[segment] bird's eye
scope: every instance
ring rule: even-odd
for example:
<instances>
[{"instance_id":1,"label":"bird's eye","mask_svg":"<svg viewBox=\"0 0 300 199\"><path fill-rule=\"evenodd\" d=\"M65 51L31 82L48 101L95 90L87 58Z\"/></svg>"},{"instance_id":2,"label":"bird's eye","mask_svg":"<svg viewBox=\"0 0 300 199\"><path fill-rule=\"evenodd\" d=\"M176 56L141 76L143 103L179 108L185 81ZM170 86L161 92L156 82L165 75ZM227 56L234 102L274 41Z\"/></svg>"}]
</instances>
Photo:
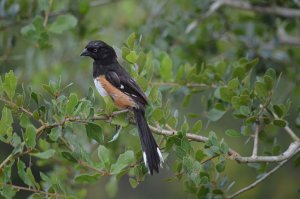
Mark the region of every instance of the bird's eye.
<instances>
[{"instance_id":1,"label":"bird's eye","mask_svg":"<svg viewBox=\"0 0 300 199\"><path fill-rule=\"evenodd\" d=\"M95 53L98 51L95 47L92 51Z\"/></svg>"}]
</instances>

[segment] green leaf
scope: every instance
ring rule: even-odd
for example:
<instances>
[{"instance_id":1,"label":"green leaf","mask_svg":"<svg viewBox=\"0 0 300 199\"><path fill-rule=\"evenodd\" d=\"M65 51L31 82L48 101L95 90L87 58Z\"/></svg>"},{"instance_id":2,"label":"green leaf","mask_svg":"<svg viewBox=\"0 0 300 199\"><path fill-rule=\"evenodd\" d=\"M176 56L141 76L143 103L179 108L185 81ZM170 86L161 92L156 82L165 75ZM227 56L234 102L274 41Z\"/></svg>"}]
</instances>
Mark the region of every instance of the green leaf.
<instances>
[{"instance_id":1,"label":"green leaf","mask_svg":"<svg viewBox=\"0 0 300 199\"><path fill-rule=\"evenodd\" d=\"M90 5L88 0L83 0L79 2L79 11L81 14L85 14L88 13L89 9L90 9Z\"/></svg>"},{"instance_id":2,"label":"green leaf","mask_svg":"<svg viewBox=\"0 0 300 199\"><path fill-rule=\"evenodd\" d=\"M236 77L240 80L242 80L246 75L246 69L244 67L238 66L240 67L236 67L233 72L233 77L235 78Z\"/></svg>"},{"instance_id":3,"label":"green leaf","mask_svg":"<svg viewBox=\"0 0 300 199\"><path fill-rule=\"evenodd\" d=\"M247 61L247 62L244 66L246 69L248 71L255 66L256 66L259 61L259 59L255 58L257 59L250 60L252 61Z\"/></svg>"},{"instance_id":4,"label":"green leaf","mask_svg":"<svg viewBox=\"0 0 300 199\"><path fill-rule=\"evenodd\" d=\"M17 191L17 189L12 187L13 186L7 185L2 185L2 191L0 191L2 196L3 196L7 199L12 199L15 195Z\"/></svg>"},{"instance_id":5,"label":"green leaf","mask_svg":"<svg viewBox=\"0 0 300 199\"><path fill-rule=\"evenodd\" d=\"M77 183L88 183L97 182L100 176L100 174L98 173L94 174L81 174L76 176L74 180Z\"/></svg>"},{"instance_id":6,"label":"green leaf","mask_svg":"<svg viewBox=\"0 0 300 199\"><path fill-rule=\"evenodd\" d=\"M66 15L62 15L58 16L52 24L49 24L49 31L53 32L54 33L60 34L65 31L75 27L77 24L77 20L73 15L69 14L64 14Z\"/></svg>"},{"instance_id":7,"label":"green leaf","mask_svg":"<svg viewBox=\"0 0 300 199\"><path fill-rule=\"evenodd\" d=\"M10 129L13 122L13 118L12 115L11 110L6 107L5 106L2 110L2 114L0 122L0 135L4 135L8 133L8 129Z\"/></svg>"},{"instance_id":8,"label":"green leaf","mask_svg":"<svg viewBox=\"0 0 300 199\"><path fill-rule=\"evenodd\" d=\"M228 86L229 89L235 90L239 88L240 84L239 80L237 79L239 78L235 78L229 81L227 86Z\"/></svg>"},{"instance_id":9,"label":"green leaf","mask_svg":"<svg viewBox=\"0 0 300 199\"><path fill-rule=\"evenodd\" d=\"M23 113L22 113L20 117L20 124L23 128L27 128L28 126L32 125L28 117L28 116Z\"/></svg>"},{"instance_id":10,"label":"green leaf","mask_svg":"<svg viewBox=\"0 0 300 199\"><path fill-rule=\"evenodd\" d=\"M17 165L18 170L18 174L19 176L26 185L30 186L34 186L34 185L31 181L29 177L25 171L26 165L25 167L25 163L20 160L18 160Z\"/></svg>"},{"instance_id":11,"label":"green leaf","mask_svg":"<svg viewBox=\"0 0 300 199\"><path fill-rule=\"evenodd\" d=\"M272 90L274 84L274 80L272 79L273 78L267 75L264 76L264 81L265 87L268 91Z\"/></svg>"},{"instance_id":12,"label":"green leaf","mask_svg":"<svg viewBox=\"0 0 300 199\"><path fill-rule=\"evenodd\" d=\"M282 128L286 126L287 124L288 123L284 120L280 119L274 119L273 122L273 124L279 127L283 127Z\"/></svg>"},{"instance_id":13,"label":"green leaf","mask_svg":"<svg viewBox=\"0 0 300 199\"><path fill-rule=\"evenodd\" d=\"M47 85L48 84L43 84L42 86L44 90L48 92L51 96L55 96L55 90L51 84Z\"/></svg>"},{"instance_id":14,"label":"green leaf","mask_svg":"<svg viewBox=\"0 0 300 199\"><path fill-rule=\"evenodd\" d=\"M136 39L136 34L134 33L135 32L131 33L127 40L128 47L129 47L132 51L134 47L135 37Z\"/></svg>"},{"instance_id":15,"label":"green leaf","mask_svg":"<svg viewBox=\"0 0 300 199\"><path fill-rule=\"evenodd\" d=\"M173 66L172 61L168 55L165 55L161 63L160 72L160 74L163 80L166 81L171 81L173 77L172 64Z\"/></svg>"},{"instance_id":16,"label":"green leaf","mask_svg":"<svg viewBox=\"0 0 300 199\"><path fill-rule=\"evenodd\" d=\"M274 80L275 78L276 80L276 71L272 68L268 68L266 72L264 73L269 76Z\"/></svg>"},{"instance_id":17,"label":"green leaf","mask_svg":"<svg viewBox=\"0 0 300 199\"><path fill-rule=\"evenodd\" d=\"M77 94L73 93L71 93L69 97L69 100L66 105L66 114L71 114L74 110L75 106L79 103L78 102Z\"/></svg>"},{"instance_id":18,"label":"green leaf","mask_svg":"<svg viewBox=\"0 0 300 199\"><path fill-rule=\"evenodd\" d=\"M111 198L115 197L116 193L117 195L118 188L118 184L117 177L115 176L111 176L108 183L106 184L105 189L109 197Z\"/></svg>"},{"instance_id":19,"label":"green leaf","mask_svg":"<svg viewBox=\"0 0 300 199\"><path fill-rule=\"evenodd\" d=\"M229 129L225 131L225 134L230 137L240 137L243 135L241 133L233 129Z\"/></svg>"},{"instance_id":20,"label":"green leaf","mask_svg":"<svg viewBox=\"0 0 300 199\"><path fill-rule=\"evenodd\" d=\"M4 91L3 84L1 76L0 77L0 97Z\"/></svg>"},{"instance_id":21,"label":"green leaf","mask_svg":"<svg viewBox=\"0 0 300 199\"><path fill-rule=\"evenodd\" d=\"M131 63L132 63L132 64L136 62L138 57L135 51L129 51L131 52L127 55L126 56L126 60Z\"/></svg>"},{"instance_id":22,"label":"green leaf","mask_svg":"<svg viewBox=\"0 0 300 199\"><path fill-rule=\"evenodd\" d=\"M224 171L225 169L225 161L223 161L219 162L216 166L216 170L220 173Z\"/></svg>"},{"instance_id":23,"label":"green leaf","mask_svg":"<svg viewBox=\"0 0 300 199\"><path fill-rule=\"evenodd\" d=\"M36 144L36 128L35 130L34 126L31 125L27 127L25 133L24 137L25 143L28 148L34 148Z\"/></svg>"},{"instance_id":24,"label":"green leaf","mask_svg":"<svg viewBox=\"0 0 300 199\"><path fill-rule=\"evenodd\" d=\"M185 117L184 120L184 121L182 125L181 126L181 133L186 134L187 133L189 129L189 125Z\"/></svg>"},{"instance_id":25,"label":"green leaf","mask_svg":"<svg viewBox=\"0 0 300 199\"><path fill-rule=\"evenodd\" d=\"M40 118L40 116L38 110L34 110L36 111L33 111L33 117L35 120L39 120Z\"/></svg>"},{"instance_id":26,"label":"green leaf","mask_svg":"<svg viewBox=\"0 0 300 199\"><path fill-rule=\"evenodd\" d=\"M12 137L11 144L15 149L18 145L22 144L21 143L21 139L20 136L18 136L15 132Z\"/></svg>"},{"instance_id":27,"label":"green leaf","mask_svg":"<svg viewBox=\"0 0 300 199\"><path fill-rule=\"evenodd\" d=\"M85 126L87 134L88 137L95 140L99 143L102 143L104 139L103 136L102 132L102 128L98 125L94 123L88 122Z\"/></svg>"},{"instance_id":28,"label":"green leaf","mask_svg":"<svg viewBox=\"0 0 300 199\"><path fill-rule=\"evenodd\" d=\"M206 157L205 152L204 154L203 150L197 150L196 154L195 155L195 159L200 162Z\"/></svg>"},{"instance_id":29,"label":"green leaf","mask_svg":"<svg viewBox=\"0 0 300 199\"><path fill-rule=\"evenodd\" d=\"M43 26L43 21L44 21L42 17L38 15L38 16L35 17L31 24L24 26L21 30L22 35L27 39L32 42L38 47L45 48L51 46L49 42L49 37L44 25Z\"/></svg>"},{"instance_id":30,"label":"green leaf","mask_svg":"<svg viewBox=\"0 0 300 199\"><path fill-rule=\"evenodd\" d=\"M31 93L31 98L34 100L37 105L39 104L38 95L34 92Z\"/></svg>"},{"instance_id":31,"label":"green leaf","mask_svg":"<svg viewBox=\"0 0 300 199\"><path fill-rule=\"evenodd\" d=\"M17 84L17 80L15 75L14 74L12 70L5 74L3 85L3 88L5 92L9 98L9 99L13 99L13 97L14 97Z\"/></svg>"},{"instance_id":32,"label":"green leaf","mask_svg":"<svg viewBox=\"0 0 300 199\"><path fill-rule=\"evenodd\" d=\"M120 173L120 172L130 164L134 162L134 160L135 160L133 151L129 150L131 151L126 151L126 152L120 155L116 163L114 163L111 167L110 173L113 175Z\"/></svg>"},{"instance_id":33,"label":"green leaf","mask_svg":"<svg viewBox=\"0 0 300 199\"><path fill-rule=\"evenodd\" d=\"M111 161L110 158L110 152L105 146L101 145L98 148L98 156L101 162L104 163L105 167L106 168L108 169L111 163L109 162Z\"/></svg>"},{"instance_id":34,"label":"green leaf","mask_svg":"<svg viewBox=\"0 0 300 199\"><path fill-rule=\"evenodd\" d=\"M48 159L52 157L55 153L56 151L54 149L50 149L48 150L43 152L37 153L32 153L30 154L38 158L43 159Z\"/></svg>"},{"instance_id":35,"label":"green leaf","mask_svg":"<svg viewBox=\"0 0 300 199\"><path fill-rule=\"evenodd\" d=\"M231 102L232 97L235 95L235 92L227 87L223 87L219 89L220 93L220 96L222 100L227 102Z\"/></svg>"},{"instance_id":36,"label":"green leaf","mask_svg":"<svg viewBox=\"0 0 300 199\"><path fill-rule=\"evenodd\" d=\"M121 114L114 116L111 122L111 124L114 124L118 126L124 127L128 126L128 124L129 122L127 117L126 114Z\"/></svg>"},{"instance_id":37,"label":"green leaf","mask_svg":"<svg viewBox=\"0 0 300 199\"><path fill-rule=\"evenodd\" d=\"M274 104L273 109L276 115L280 118L283 116L283 111L279 105L275 105Z\"/></svg>"},{"instance_id":38,"label":"green leaf","mask_svg":"<svg viewBox=\"0 0 300 199\"><path fill-rule=\"evenodd\" d=\"M30 167L27 167L26 172L26 173L32 184L34 184L34 187L38 189L40 189L40 185L36 182L35 178Z\"/></svg>"},{"instance_id":39,"label":"green leaf","mask_svg":"<svg viewBox=\"0 0 300 199\"><path fill-rule=\"evenodd\" d=\"M49 1L47 0L40 0L36 3L38 3L38 10L41 11L45 11L49 9Z\"/></svg>"},{"instance_id":40,"label":"green leaf","mask_svg":"<svg viewBox=\"0 0 300 199\"><path fill-rule=\"evenodd\" d=\"M257 121L257 116L252 116L246 119L246 123L251 124L249 123L253 123Z\"/></svg>"},{"instance_id":41,"label":"green leaf","mask_svg":"<svg viewBox=\"0 0 300 199\"><path fill-rule=\"evenodd\" d=\"M186 96L184 97L182 105L183 107L187 107L190 103L192 96L191 94L186 94L188 95L184 95Z\"/></svg>"},{"instance_id":42,"label":"green leaf","mask_svg":"<svg viewBox=\"0 0 300 199\"><path fill-rule=\"evenodd\" d=\"M21 28L21 34L26 38L32 41L34 41L38 40L38 36L39 37L36 29L34 25L32 24L28 24L30 25L27 25ZM33 20L39 19L41 18L39 17Z\"/></svg>"},{"instance_id":43,"label":"green leaf","mask_svg":"<svg viewBox=\"0 0 300 199\"><path fill-rule=\"evenodd\" d=\"M52 141L56 142L61 135L62 133L62 131L61 127L55 127L57 128L52 128L50 134L49 133L49 137Z\"/></svg>"},{"instance_id":44,"label":"green leaf","mask_svg":"<svg viewBox=\"0 0 300 199\"><path fill-rule=\"evenodd\" d=\"M226 111L219 110L219 109L214 108L210 110L207 115L208 119L212 121L216 121L220 119L226 112Z\"/></svg>"},{"instance_id":45,"label":"green leaf","mask_svg":"<svg viewBox=\"0 0 300 199\"><path fill-rule=\"evenodd\" d=\"M75 157L69 152L68 151L65 151L61 152L61 153L63 157L71 162L72 162L76 163L77 161Z\"/></svg>"},{"instance_id":46,"label":"green leaf","mask_svg":"<svg viewBox=\"0 0 300 199\"><path fill-rule=\"evenodd\" d=\"M202 127L202 122L203 121L199 120L193 125L192 130L192 132L195 133L199 133L201 131Z\"/></svg>"},{"instance_id":47,"label":"green leaf","mask_svg":"<svg viewBox=\"0 0 300 199\"><path fill-rule=\"evenodd\" d=\"M138 85L143 89L141 90L146 90L148 86L149 82L150 81L146 80L146 78L140 75L138 77L137 75L136 81Z\"/></svg>"},{"instance_id":48,"label":"green leaf","mask_svg":"<svg viewBox=\"0 0 300 199\"><path fill-rule=\"evenodd\" d=\"M255 93L260 97L264 97L268 95L268 90L266 88L264 83L260 82L255 82Z\"/></svg>"},{"instance_id":49,"label":"green leaf","mask_svg":"<svg viewBox=\"0 0 300 199\"><path fill-rule=\"evenodd\" d=\"M129 178L129 181L132 188L136 188L137 187L139 183L136 179L132 178Z\"/></svg>"},{"instance_id":50,"label":"green leaf","mask_svg":"<svg viewBox=\"0 0 300 199\"><path fill-rule=\"evenodd\" d=\"M148 99L152 102L156 102L158 97L159 92L158 87L159 86L153 86L148 97Z\"/></svg>"},{"instance_id":51,"label":"green leaf","mask_svg":"<svg viewBox=\"0 0 300 199\"><path fill-rule=\"evenodd\" d=\"M159 107L155 109L152 114L151 118L156 121L158 121L162 118L164 117L164 112L161 107Z\"/></svg>"},{"instance_id":52,"label":"green leaf","mask_svg":"<svg viewBox=\"0 0 300 199\"><path fill-rule=\"evenodd\" d=\"M176 78L175 77L176 82L180 82L184 77L184 71L185 73L184 68L184 67L182 64L182 67L181 65L177 71Z\"/></svg>"},{"instance_id":53,"label":"green leaf","mask_svg":"<svg viewBox=\"0 0 300 199\"><path fill-rule=\"evenodd\" d=\"M126 57L130 52L130 49L126 47L122 47L122 55L123 59L127 60Z\"/></svg>"}]
</instances>

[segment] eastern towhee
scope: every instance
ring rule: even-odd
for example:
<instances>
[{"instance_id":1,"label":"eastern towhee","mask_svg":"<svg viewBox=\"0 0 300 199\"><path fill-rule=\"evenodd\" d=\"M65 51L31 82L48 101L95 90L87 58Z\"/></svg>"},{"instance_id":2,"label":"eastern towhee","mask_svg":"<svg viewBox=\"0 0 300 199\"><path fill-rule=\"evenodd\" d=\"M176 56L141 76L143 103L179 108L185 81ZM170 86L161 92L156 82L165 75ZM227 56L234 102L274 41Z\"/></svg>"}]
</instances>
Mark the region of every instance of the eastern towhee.
<instances>
[{"instance_id":1,"label":"eastern towhee","mask_svg":"<svg viewBox=\"0 0 300 199\"><path fill-rule=\"evenodd\" d=\"M110 96L118 108L123 109L129 109L133 111L138 129L143 153L143 160L151 175L153 174L153 170L159 173L159 167L164 161L159 148L151 132L145 117L145 108L148 103L147 98L145 94L135 81L118 62L115 50L105 42L97 40L89 42L81 54L81 56L89 56L94 60L93 65L93 76L95 85L101 96Z\"/></svg>"}]
</instances>

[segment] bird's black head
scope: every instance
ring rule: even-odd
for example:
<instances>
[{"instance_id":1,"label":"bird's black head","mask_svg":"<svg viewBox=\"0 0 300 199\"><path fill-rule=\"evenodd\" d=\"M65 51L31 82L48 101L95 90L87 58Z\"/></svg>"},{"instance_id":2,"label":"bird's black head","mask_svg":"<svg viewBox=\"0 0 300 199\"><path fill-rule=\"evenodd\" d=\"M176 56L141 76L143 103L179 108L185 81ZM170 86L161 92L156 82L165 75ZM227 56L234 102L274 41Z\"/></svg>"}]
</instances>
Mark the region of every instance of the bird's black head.
<instances>
[{"instance_id":1,"label":"bird's black head","mask_svg":"<svg viewBox=\"0 0 300 199\"><path fill-rule=\"evenodd\" d=\"M116 59L117 58L116 53L113 48L104 42L99 40L95 40L97 41L93 41L89 42L85 48L80 55L81 56L88 56L92 58L96 61L99 61L100 63L107 64L111 62L114 62Z\"/></svg>"}]
</instances>

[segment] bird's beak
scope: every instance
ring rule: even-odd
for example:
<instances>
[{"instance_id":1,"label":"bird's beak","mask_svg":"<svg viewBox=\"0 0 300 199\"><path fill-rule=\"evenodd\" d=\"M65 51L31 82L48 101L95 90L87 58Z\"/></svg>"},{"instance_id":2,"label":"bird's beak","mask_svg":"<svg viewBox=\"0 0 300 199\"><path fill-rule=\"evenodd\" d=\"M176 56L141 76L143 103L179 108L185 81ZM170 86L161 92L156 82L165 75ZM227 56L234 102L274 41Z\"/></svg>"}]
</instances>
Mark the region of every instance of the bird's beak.
<instances>
[{"instance_id":1,"label":"bird's beak","mask_svg":"<svg viewBox=\"0 0 300 199\"><path fill-rule=\"evenodd\" d=\"M85 48L81 53L80 56L88 56L89 55L89 51Z\"/></svg>"}]
</instances>

